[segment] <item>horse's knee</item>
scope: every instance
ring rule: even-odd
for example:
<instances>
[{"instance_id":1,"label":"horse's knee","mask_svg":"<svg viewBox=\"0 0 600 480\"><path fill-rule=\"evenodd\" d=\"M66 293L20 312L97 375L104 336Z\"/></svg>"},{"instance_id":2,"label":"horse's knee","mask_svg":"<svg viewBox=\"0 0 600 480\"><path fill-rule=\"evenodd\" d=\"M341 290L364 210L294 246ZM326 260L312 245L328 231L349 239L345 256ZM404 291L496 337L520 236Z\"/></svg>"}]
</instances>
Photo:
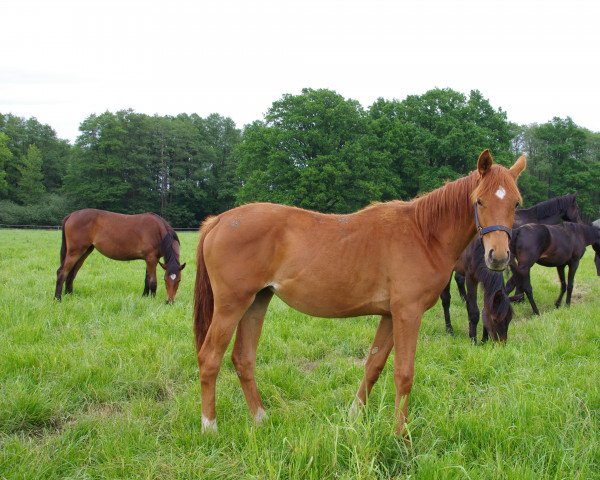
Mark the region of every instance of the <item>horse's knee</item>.
<instances>
[{"instance_id":1,"label":"horse's knee","mask_svg":"<svg viewBox=\"0 0 600 480\"><path fill-rule=\"evenodd\" d=\"M250 380L255 376L253 375L254 369L254 365L252 361L234 350L231 357L235 369L238 376L242 381Z\"/></svg>"},{"instance_id":2,"label":"horse's knee","mask_svg":"<svg viewBox=\"0 0 600 480\"><path fill-rule=\"evenodd\" d=\"M400 371L394 373L394 378L396 386L398 393L403 394L410 393L412 387L414 375L412 371Z\"/></svg>"}]
</instances>

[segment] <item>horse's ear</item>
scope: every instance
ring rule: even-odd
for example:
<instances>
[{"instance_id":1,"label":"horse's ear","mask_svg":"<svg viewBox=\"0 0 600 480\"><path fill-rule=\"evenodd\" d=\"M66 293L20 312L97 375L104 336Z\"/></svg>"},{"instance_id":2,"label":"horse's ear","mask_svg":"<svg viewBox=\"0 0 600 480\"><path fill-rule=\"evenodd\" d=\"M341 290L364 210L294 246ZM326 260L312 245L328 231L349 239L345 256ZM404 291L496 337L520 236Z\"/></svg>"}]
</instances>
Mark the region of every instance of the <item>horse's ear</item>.
<instances>
[{"instance_id":1,"label":"horse's ear","mask_svg":"<svg viewBox=\"0 0 600 480\"><path fill-rule=\"evenodd\" d=\"M185 263L181 265L179 269L181 271L186 267L186 263Z\"/></svg>"},{"instance_id":2,"label":"horse's ear","mask_svg":"<svg viewBox=\"0 0 600 480\"><path fill-rule=\"evenodd\" d=\"M490 170L493 164L493 159L489 149L485 149L479 156L477 164L477 168L479 173L482 177Z\"/></svg>"},{"instance_id":3,"label":"horse's ear","mask_svg":"<svg viewBox=\"0 0 600 480\"><path fill-rule=\"evenodd\" d=\"M166 267L162 262L158 261L159 265L165 270L166 270Z\"/></svg>"},{"instance_id":4,"label":"horse's ear","mask_svg":"<svg viewBox=\"0 0 600 480\"><path fill-rule=\"evenodd\" d=\"M516 180L523 171L525 170L526 166L526 157L525 155L521 155L515 162L514 164L509 170L514 179Z\"/></svg>"}]
</instances>

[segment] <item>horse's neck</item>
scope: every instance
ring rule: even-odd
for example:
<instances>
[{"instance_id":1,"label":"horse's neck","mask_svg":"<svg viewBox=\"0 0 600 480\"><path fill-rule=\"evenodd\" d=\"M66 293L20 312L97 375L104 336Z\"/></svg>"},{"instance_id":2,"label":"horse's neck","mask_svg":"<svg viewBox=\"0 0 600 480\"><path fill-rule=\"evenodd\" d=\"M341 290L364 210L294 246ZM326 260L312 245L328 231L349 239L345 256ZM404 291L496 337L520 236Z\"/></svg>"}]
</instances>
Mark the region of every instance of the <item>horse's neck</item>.
<instances>
[{"instance_id":1,"label":"horse's neck","mask_svg":"<svg viewBox=\"0 0 600 480\"><path fill-rule=\"evenodd\" d=\"M454 263L473 238L476 232L472 206L470 202L470 195L476 185L476 179L470 176L451 183L418 199L421 203L417 208L424 212L430 212L430 214L417 214L417 220L431 254L441 259L445 259ZM457 182L465 182L461 185Z\"/></svg>"},{"instance_id":2,"label":"horse's neck","mask_svg":"<svg viewBox=\"0 0 600 480\"><path fill-rule=\"evenodd\" d=\"M589 245L600 242L600 229L590 225L583 225L579 224L579 227L582 229L585 243L587 245Z\"/></svg>"}]
</instances>

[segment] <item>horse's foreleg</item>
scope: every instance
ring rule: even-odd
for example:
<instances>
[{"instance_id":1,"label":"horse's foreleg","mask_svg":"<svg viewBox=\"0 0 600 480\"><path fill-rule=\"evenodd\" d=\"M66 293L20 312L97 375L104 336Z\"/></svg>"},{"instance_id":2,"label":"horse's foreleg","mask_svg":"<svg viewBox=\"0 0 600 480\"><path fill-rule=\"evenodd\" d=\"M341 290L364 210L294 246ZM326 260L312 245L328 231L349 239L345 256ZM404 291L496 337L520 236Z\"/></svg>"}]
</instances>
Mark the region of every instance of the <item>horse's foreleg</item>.
<instances>
[{"instance_id":1,"label":"horse's foreleg","mask_svg":"<svg viewBox=\"0 0 600 480\"><path fill-rule=\"evenodd\" d=\"M203 344L198 354L198 361L200 372L201 393L202 431L216 431L215 392L216 380L225 351L243 315L254 300L254 295L249 298L242 298L232 295L226 298L215 297L215 306L212 321Z\"/></svg>"},{"instance_id":2,"label":"horse's foreleg","mask_svg":"<svg viewBox=\"0 0 600 480\"><path fill-rule=\"evenodd\" d=\"M477 301L477 297L478 283L468 276L467 281L467 308L469 323L469 336L473 344L476 344L477 340L477 327L479 320L480 312Z\"/></svg>"},{"instance_id":3,"label":"horse's foreleg","mask_svg":"<svg viewBox=\"0 0 600 480\"><path fill-rule=\"evenodd\" d=\"M146 259L146 281L151 296L155 298L157 287L156 267L157 265L158 259Z\"/></svg>"},{"instance_id":4,"label":"horse's foreleg","mask_svg":"<svg viewBox=\"0 0 600 480\"><path fill-rule=\"evenodd\" d=\"M256 383L255 376L256 354L264 317L273 294L270 290L263 290L257 294L254 301L242 318L237 328L236 337L232 354L232 360L239 379L249 408L256 422L260 423L265 416L265 412Z\"/></svg>"},{"instance_id":5,"label":"horse's foreleg","mask_svg":"<svg viewBox=\"0 0 600 480\"><path fill-rule=\"evenodd\" d=\"M529 268L521 274L522 283L521 284L526 295L532 308L534 315L540 315L539 310L534 300L533 295L531 282L530 275L530 270Z\"/></svg>"},{"instance_id":6,"label":"horse's foreleg","mask_svg":"<svg viewBox=\"0 0 600 480\"><path fill-rule=\"evenodd\" d=\"M446 332L453 336L454 332L451 322L450 313L451 291L450 293L451 278L448 283L442 292L440 296L444 313L445 324L446 328Z\"/></svg>"},{"instance_id":7,"label":"horse's foreleg","mask_svg":"<svg viewBox=\"0 0 600 480\"><path fill-rule=\"evenodd\" d=\"M395 405L396 409L397 433L405 435L408 433L407 426L409 395L412 388L414 373L414 362L419 328L421 323L423 312L421 308L416 306L411 308L407 307L401 308L397 307L392 310L394 349L395 347L394 360L394 377L396 389L396 401Z\"/></svg>"},{"instance_id":8,"label":"horse's foreleg","mask_svg":"<svg viewBox=\"0 0 600 480\"><path fill-rule=\"evenodd\" d=\"M146 267L145 277L144 288L142 296L148 296L149 294L150 289L149 286L148 274L148 270Z\"/></svg>"},{"instance_id":9,"label":"horse's foreleg","mask_svg":"<svg viewBox=\"0 0 600 480\"><path fill-rule=\"evenodd\" d=\"M556 308L559 308L562 301L563 296L567 289L567 287L565 279L565 265L562 265L557 267L557 271L559 278L561 286L559 295L555 303Z\"/></svg>"},{"instance_id":10,"label":"horse's foreleg","mask_svg":"<svg viewBox=\"0 0 600 480\"><path fill-rule=\"evenodd\" d=\"M77 261L72 269L68 274L66 279L65 290L65 294L71 294L73 290L73 283L81 267L87 258L92 252L94 250L94 246L92 244L86 251Z\"/></svg>"},{"instance_id":11,"label":"horse's foreleg","mask_svg":"<svg viewBox=\"0 0 600 480\"><path fill-rule=\"evenodd\" d=\"M566 305L570 306L572 293L574 286L574 279L579 263L579 258L569 265L569 269L568 278L567 288Z\"/></svg>"},{"instance_id":12,"label":"horse's foreleg","mask_svg":"<svg viewBox=\"0 0 600 480\"><path fill-rule=\"evenodd\" d=\"M365 375L360 385L355 399L352 404L350 411L351 416L356 415L361 408L365 405L367 396L371 391L373 386L379 377L384 367L390 352L393 346L393 327L391 317L384 315L381 318L374 340L367 357L365 367Z\"/></svg>"}]
</instances>

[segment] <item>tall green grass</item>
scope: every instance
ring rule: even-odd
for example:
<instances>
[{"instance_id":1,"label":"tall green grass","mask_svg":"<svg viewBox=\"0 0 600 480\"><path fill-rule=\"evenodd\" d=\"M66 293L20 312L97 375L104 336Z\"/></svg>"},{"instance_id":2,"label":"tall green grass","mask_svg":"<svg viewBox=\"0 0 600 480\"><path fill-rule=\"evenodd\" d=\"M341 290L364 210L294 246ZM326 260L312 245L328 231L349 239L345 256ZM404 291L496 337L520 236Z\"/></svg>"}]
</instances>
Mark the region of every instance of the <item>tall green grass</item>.
<instances>
[{"instance_id":1,"label":"tall green grass","mask_svg":"<svg viewBox=\"0 0 600 480\"><path fill-rule=\"evenodd\" d=\"M191 328L194 253L198 234L182 234L182 261L189 262L174 306L165 305L164 285L160 281L156 299L142 298L144 262L117 263L93 253L75 281L74 292L58 303L53 300L55 274L59 261L60 232L0 231L0 479L183 478L222 479L256 478L325 479L418 478L583 479L600 478L600 278L596 277L590 251L580 263L571 309L553 307L559 289L555 269L534 268L534 293L543 315L533 318L528 304L517 304L507 346L469 344L466 311L453 287L451 312L457 335L446 336L440 304L427 311L420 333L410 411L411 448L393 435L394 390L391 359L374 389L364 416L352 420L347 413L363 373L363 362L379 319L373 317L339 320L313 318L302 315L275 299L269 308L258 352L257 379L269 417L260 428L254 426L228 355L224 361L217 387L218 434L201 434L198 373Z\"/></svg>"}]
</instances>

